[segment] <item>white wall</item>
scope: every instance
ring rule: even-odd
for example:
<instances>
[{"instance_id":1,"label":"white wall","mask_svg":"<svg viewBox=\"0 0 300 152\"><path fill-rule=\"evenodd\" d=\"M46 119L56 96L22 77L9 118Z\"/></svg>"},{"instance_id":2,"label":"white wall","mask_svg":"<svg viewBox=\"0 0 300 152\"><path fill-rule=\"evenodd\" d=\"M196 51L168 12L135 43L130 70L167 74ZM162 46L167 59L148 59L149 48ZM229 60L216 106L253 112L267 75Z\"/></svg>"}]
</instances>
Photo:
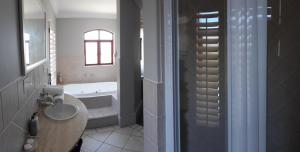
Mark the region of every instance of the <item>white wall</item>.
<instances>
[{"instance_id":1,"label":"white wall","mask_svg":"<svg viewBox=\"0 0 300 152\"><path fill-rule=\"evenodd\" d=\"M102 29L107 30L113 32L116 36L116 20L112 19L81 19L77 18L69 19L64 18L56 20L57 28L56 27L57 35L57 65L58 71L63 75L63 79L64 83L100 82L105 81L117 81L117 65L110 65L90 66L86 67L84 61L84 33L90 30L97 29Z\"/></svg>"}]
</instances>

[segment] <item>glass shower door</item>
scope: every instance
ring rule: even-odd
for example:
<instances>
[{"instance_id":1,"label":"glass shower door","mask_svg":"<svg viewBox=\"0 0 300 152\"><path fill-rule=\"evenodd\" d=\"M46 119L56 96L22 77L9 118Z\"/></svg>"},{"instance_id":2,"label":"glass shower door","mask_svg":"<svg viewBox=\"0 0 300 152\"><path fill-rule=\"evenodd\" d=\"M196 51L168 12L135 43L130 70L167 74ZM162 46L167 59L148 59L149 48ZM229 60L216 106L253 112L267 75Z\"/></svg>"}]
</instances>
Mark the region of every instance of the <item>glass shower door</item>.
<instances>
[{"instance_id":1,"label":"glass shower door","mask_svg":"<svg viewBox=\"0 0 300 152\"><path fill-rule=\"evenodd\" d=\"M225 34L225 16L226 0L200 0L194 1L178 0L177 3L178 14L177 18L178 24L178 49L179 59L180 103L180 143L182 152L226 152L226 118L225 81Z\"/></svg>"}]
</instances>

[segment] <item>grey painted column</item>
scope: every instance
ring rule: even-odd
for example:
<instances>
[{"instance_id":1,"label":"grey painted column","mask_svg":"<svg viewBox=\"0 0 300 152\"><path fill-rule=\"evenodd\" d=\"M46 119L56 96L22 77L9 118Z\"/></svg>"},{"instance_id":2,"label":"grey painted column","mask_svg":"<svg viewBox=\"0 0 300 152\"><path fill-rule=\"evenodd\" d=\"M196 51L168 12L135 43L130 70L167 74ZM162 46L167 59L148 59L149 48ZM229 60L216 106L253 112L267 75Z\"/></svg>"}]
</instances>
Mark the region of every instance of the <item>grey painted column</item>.
<instances>
[{"instance_id":1,"label":"grey painted column","mask_svg":"<svg viewBox=\"0 0 300 152\"><path fill-rule=\"evenodd\" d=\"M160 1L156 0L143 0L143 5L142 12L144 27L144 58L145 62L144 75L143 87L144 87L144 130L144 152L165 152L165 127L164 90L164 84L162 75L163 73L162 69L163 65L161 43L161 17Z\"/></svg>"},{"instance_id":2,"label":"grey painted column","mask_svg":"<svg viewBox=\"0 0 300 152\"><path fill-rule=\"evenodd\" d=\"M120 126L127 126L135 123L136 121L135 105L140 98L139 94L140 90L140 62L139 53L140 55L140 9L134 0L120 0L118 6L118 22L120 29L119 33L120 39L116 41L121 43L118 51L119 57L116 58L119 60L119 76L118 80L119 84L118 89L120 109Z\"/></svg>"}]
</instances>

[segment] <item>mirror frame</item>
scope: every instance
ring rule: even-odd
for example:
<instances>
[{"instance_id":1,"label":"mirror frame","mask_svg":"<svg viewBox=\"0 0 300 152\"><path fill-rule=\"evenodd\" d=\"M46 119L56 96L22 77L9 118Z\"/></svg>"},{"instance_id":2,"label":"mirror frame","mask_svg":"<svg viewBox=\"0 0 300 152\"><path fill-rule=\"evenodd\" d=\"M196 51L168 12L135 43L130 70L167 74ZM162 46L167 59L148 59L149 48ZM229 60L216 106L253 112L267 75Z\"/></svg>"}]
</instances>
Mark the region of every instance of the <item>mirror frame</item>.
<instances>
[{"instance_id":1,"label":"mirror frame","mask_svg":"<svg viewBox=\"0 0 300 152\"><path fill-rule=\"evenodd\" d=\"M40 3L44 16L44 20L45 32L44 30L45 42L44 47L45 57L39 61L28 66L26 65L25 60L24 40L24 3L23 1L25 0L18 0L18 7L19 11L18 12L19 16L18 21L19 19L19 27L20 45L20 49L21 67L21 72L23 76L35 69L37 67L43 64L47 61L47 17L45 9L41 0L38 0Z\"/></svg>"}]
</instances>

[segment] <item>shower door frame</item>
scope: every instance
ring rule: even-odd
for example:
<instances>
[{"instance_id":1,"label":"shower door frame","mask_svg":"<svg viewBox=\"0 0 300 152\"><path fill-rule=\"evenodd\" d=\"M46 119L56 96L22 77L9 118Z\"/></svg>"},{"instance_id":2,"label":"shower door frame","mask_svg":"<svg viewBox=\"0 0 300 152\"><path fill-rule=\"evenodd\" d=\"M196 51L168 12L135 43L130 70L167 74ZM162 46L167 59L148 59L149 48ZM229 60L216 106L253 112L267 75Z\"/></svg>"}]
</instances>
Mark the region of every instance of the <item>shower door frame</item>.
<instances>
[{"instance_id":1,"label":"shower door frame","mask_svg":"<svg viewBox=\"0 0 300 152\"><path fill-rule=\"evenodd\" d=\"M179 80L178 61L179 59L177 37L178 39L177 30L177 16L174 14L177 14L177 0L165 0L161 3L163 11L161 12L163 17L163 21L162 22L163 26L162 28L164 49L164 79L165 87L164 91L165 95L165 138L165 152L180 152L180 118L179 87L178 88Z\"/></svg>"},{"instance_id":2,"label":"shower door frame","mask_svg":"<svg viewBox=\"0 0 300 152\"><path fill-rule=\"evenodd\" d=\"M179 86L180 82L179 73L179 54L178 50L179 46L178 41L178 36L179 38L178 31L179 31L177 22L178 8L177 0L165 0L163 4L163 8L164 10L163 14L164 18L163 22L164 48L164 66L165 72L164 70L165 92L165 103L166 123L165 127L166 133L166 152L181 152L180 122L180 90ZM227 80L226 66L225 64L225 70L222 70L224 76L226 77L223 80ZM224 50L227 50L226 46L226 36L224 36ZM224 100L228 99L227 98L227 93L224 89ZM227 122L227 113L225 119L225 125L226 129L228 125ZM224 88L228 88L227 87L226 81L224 83ZM228 106L225 106L225 109L228 110ZM226 24L224 28L226 34ZM224 21L227 20L225 15ZM226 57L224 62L226 65ZM224 134L227 136L227 133ZM224 55L226 56L226 53Z\"/></svg>"}]
</instances>

